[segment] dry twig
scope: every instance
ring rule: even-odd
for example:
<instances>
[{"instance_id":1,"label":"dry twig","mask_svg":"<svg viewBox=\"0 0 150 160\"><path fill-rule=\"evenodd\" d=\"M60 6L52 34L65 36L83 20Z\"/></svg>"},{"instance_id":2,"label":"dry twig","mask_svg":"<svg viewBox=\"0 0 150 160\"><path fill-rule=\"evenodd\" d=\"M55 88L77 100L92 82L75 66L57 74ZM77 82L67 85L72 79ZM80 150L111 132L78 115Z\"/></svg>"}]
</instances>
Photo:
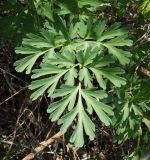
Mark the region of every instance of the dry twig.
<instances>
[{"instance_id":1,"label":"dry twig","mask_svg":"<svg viewBox=\"0 0 150 160\"><path fill-rule=\"evenodd\" d=\"M45 149L45 148L56 140L60 138L62 135L59 131L58 133L57 133L53 136L50 138L46 140L45 140L39 144L39 146L35 148L33 152L29 154L21 160L29 160L33 159L36 155Z\"/></svg>"},{"instance_id":2,"label":"dry twig","mask_svg":"<svg viewBox=\"0 0 150 160\"><path fill-rule=\"evenodd\" d=\"M147 69L143 67L141 67L140 66L139 71L145 75L146 76L150 77L150 71Z\"/></svg>"}]
</instances>

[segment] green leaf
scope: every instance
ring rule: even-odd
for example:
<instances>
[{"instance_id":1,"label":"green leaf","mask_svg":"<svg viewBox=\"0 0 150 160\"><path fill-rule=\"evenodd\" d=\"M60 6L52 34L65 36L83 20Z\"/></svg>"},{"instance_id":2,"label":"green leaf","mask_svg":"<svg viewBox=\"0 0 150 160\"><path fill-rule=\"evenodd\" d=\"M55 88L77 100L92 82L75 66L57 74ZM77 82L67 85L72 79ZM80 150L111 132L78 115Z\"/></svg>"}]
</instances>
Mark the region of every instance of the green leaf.
<instances>
[{"instance_id":1,"label":"green leaf","mask_svg":"<svg viewBox=\"0 0 150 160\"><path fill-rule=\"evenodd\" d=\"M25 46L23 47L16 47L16 51L15 49L16 54L27 54L25 55L30 54L31 54L39 52L39 49L35 47L31 46ZM42 53L42 50L41 51Z\"/></svg>"},{"instance_id":2,"label":"green leaf","mask_svg":"<svg viewBox=\"0 0 150 160\"><path fill-rule=\"evenodd\" d=\"M104 66L109 66L110 64L115 62L115 59L111 56L109 55L102 57L102 55L98 55L94 60L91 66L95 68L106 67Z\"/></svg>"},{"instance_id":3,"label":"green leaf","mask_svg":"<svg viewBox=\"0 0 150 160\"><path fill-rule=\"evenodd\" d=\"M53 33L52 33L48 31L43 30L39 35L31 34L33 33L27 34L27 38L24 38L22 43L24 46L28 46L28 45L33 47L40 48L49 48L53 47L54 43L53 42L54 38L53 40L54 36ZM48 37L50 38L47 38Z\"/></svg>"},{"instance_id":4,"label":"green leaf","mask_svg":"<svg viewBox=\"0 0 150 160\"><path fill-rule=\"evenodd\" d=\"M53 97L55 98L56 97L65 96L64 98L60 100L49 105L47 112L50 113L51 113L50 119L51 117L52 121L54 121L58 120L61 115L62 115L64 111L67 107L68 105L68 109L70 112L74 106L74 105L76 98L75 98L77 94L78 90L78 87L74 87L66 86L61 89L57 90L56 91L58 92L54 93ZM72 105L69 104L71 103Z\"/></svg>"},{"instance_id":5,"label":"green leaf","mask_svg":"<svg viewBox=\"0 0 150 160\"><path fill-rule=\"evenodd\" d=\"M83 125L80 113L78 117L78 122L76 127L71 137L70 141L73 143L74 143L75 147L78 148L82 147L84 143L83 132Z\"/></svg>"},{"instance_id":6,"label":"green leaf","mask_svg":"<svg viewBox=\"0 0 150 160\"><path fill-rule=\"evenodd\" d=\"M96 113L101 121L104 123L106 124L104 125L110 125L111 121L111 120L107 115L106 113L110 114L108 115L113 115L113 111L112 111L111 107L108 106L100 102L93 98L84 91L82 91L82 95L87 103L90 103Z\"/></svg>"},{"instance_id":7,"label":"green leaf","mask_svg":"<svg viewBox=\"0 0 150 160\"><path fill-rule=\"evenodd\" d=\"M92 88L90 89L85 89L85 92L91 96L95 98L102 99L107 97L107 94L102 90L97 90L96 88Z\"/></svg>"},{"instance_id":8,"label":"green leaf","mask_svg":"<svg viewBox=\"0 0 150 160\"><path fill-rule=\"evenodd\" d=\"M69 30L69 34L71 39L74 39L76 36L77 35L80 23L76 23L75 25L71 24Z\"/></svg>"},{"instance_id":9,"label":"green leaf","mask_svg":"<svg viewBox=\"0 0 150 160\"><path fill-rule=\"evenodd\" d=\"M62 117L61 118L60 120L59 118L58 124L63 124L60 129L61 133L64 134L67 130L70 125L71 125L75 118L78 112L77 113L77 108L72 109L69 113L68 113Z\"/></svg>"},{"instance_id":10,"label":"green leaf","mask_svg":"<svg viewBox=\"0 0 150 160\"><path fill-rule=\"evenodd\" d=\"M134 111L135 115L143 116L143 112L140 108L140 107L134 104L132 104L132 107Z\"/></svg>"},{"instance_id":11,"label":"green leaf","mask_svg":"<svg viewBox=\"0 0 150 160\"><path fill-rule=\"evenodd\" d=\"M116 23L117 24L115 24L101 35L101 37L97 40L101 42L102 41L107 39L111 39L117 36L121 36L127 34L128 33L125 29L121 28L120 27L119 29L120 25Z\"/></svg>"},{"instance_id":12,"label":"green leaf","mask_svg":"<svg viewBox=\"0 0 150 160\"><path fill-rule=\"evenodd\" d=\"M92 82L92 78L87 68L83 67L80 71L79 75L79 79L81 82L84 81L84 85L87 87L92 88L93 86Z\"/></svg>"},{"instance_id":13,"label":"green leaf","mask_svg":"<svg viewBox=\"0 0 150 160\"><path fill-rule=\"evenodd\" d=\"M91 48L91 46L86 49L84 55L83 60L84 58L83 62L83 66L86 66L92 63L94 58L101 52L101 48L96 46L94 48L94 44Z\"/></svg>"},{"instance_id":14,"label":"green leaf","mask_svg":"<svg viewBox=\"0 0 150 160\"><path fill-rule=\"evenodd\" d=\"M65 67L63 66L67 67L74 66L74 60L72 60L68 57L61 54L58 54L56 55L52 58L48 59L47 62L54 65L59 65L61 67Z\"/></svg>"},{"instance_id":15,"label":"green leaf","mask_svg":"<svg viewBox=\"0 0 150 160\"><path fill-rule=\"evenodd\" d=\"M117 75L125 73L122 71L124 70L122 70L119 68L114 68L104 69L98 68L100 69L90 68L92 71L96 76L96 78L98 82L102 88L106 86L105 85L103 81L102 76L110 80L115 86L120 87L122 86L120 85L125 85L126 83L125 79Z\"/></svg>"},{"instance_id":16,"label":"green leaf","mask_svg":"<svg viewBox=\"0 0 150 160\"><path fill-rule=\"evenodd\" d=\"M150 16L150 5L149 0L143 0L141 4L139 6L139 10L145 17L146 15L148 19Z\"/></svg>"},{"instance_id":17,"label":"green leaf","mask_svg":"<svg viewBox=\"0 0 150 160\"><path fill-rule=\"evenodd\" d=\"M63 35L66 40L69 41L70 41L70 38L65 24L62 18L59 16L55 14L54 15L54 27L58 33L60 31Z\"/></svg>"},{"instance_id":18,"label":"green leaf","mask_svg":"<svg viewBox=\"0 0 150 160\"><path fill-rule=\"evenodd\" d=\"M62 87L63 88L58 89L57 88L52 96L52 98L56 98L65 96L73 92L76 88L75 86L68 86L66 85Z\"/></svg>"},{"instance_id":19,"label":"green leaf","mask_svg":"<svg viewBox=\"0 0 150 160\"><path fill-rule=\"evenodd\" d=\"M49 63L44 63L40 66L43 67L41 69L37 69L33 70L33 72L34 74L30 77L34 79L45 75L48 75L61 73L67 70L65 69L63 69L58 67L54 65L52 65Z\"/></svg>"},{"instance_id":20,"label":"green leaf","mask_svg":"<svg viewBox=\"0 0 150 160\"><path fill-rule=\"evenodd\" d=\"M35 100L41 96L49 87L55 83L58 83L59 79L61 76L61 74L59 74L57 75L49 78L45 78L41 80L37 80L33 81L29 87L29 89L35 89L37 90L33 92L31 96L32 100Z\"/></svg>"},{"instance_id":21,"label":"green leaf","mask_svg":"<svg viewBox=\"0 0 150 160\"><path fill-rule=\"evenodd\" d=\"M110 53L114 55L116 58L117 56L117 58L122 65L128 64L130 61L129 57L131 57L131 54L129 53L130 52L124 51L121 49L119 49L107 43L103 43L103 45L107 47Z\"/></svg>"},{"instance_id":22,"label":"green leaf","mask_svg":"<svg viewBox=\"0 0 150 160\"><path fill-rule=\"evenodd\" d=\"M80 23L79 21L79 27L80 25L79 30L79 35L82 36L80 37L84 39L86 37L87 29L87 25L83 22L85 21L81 21Z\"/></svg>"},{"instance_id":23,"label":"green leaf","mask_svg":"<svg viewBox=\"0 0 150 160\"><path fill-rule=\"evenodd\" d=\"M87 112L83 111L82 116L83 123L84 129L87 135L89 136L90 140L94 140L95 136L95 125L94 124L86 113Z\"/></svg>"},{"instance_id":24,"label":"green leaf","mask_svg":"<svg viewBox=\"0 0 150 160\"><path fill-rule=\"evenodd\" d=\"M78 0L78 3L80 7L88 6L93 7L98 7L100 4L98 0Z\"/></svg>"},{"instance_id":25,"label":"green leaf","mask_svg":"<svg viewBox=\"0 0 150 160\"><path fill-rule=\"evenodd\" d=\"M97 40L101 38L101 36L105 29L106 25L106 21L104 20L99 20L101 19L97 20L94 26L94 31L96 35L96 38Z\"/></svg>"},{"instance_id":26,"label":"green leaf","mask_svg":"<svg viewBox=\"0 0 150 160\"><path fill-rule=\"evenodd\" d=\"M106 44L109 44L113 46L132 46L133 45L133 41L128 39L127 40L128 35L125 35L121 36L114 38L109 41L106 42Z\"/></svg>"},{"instance_id":27,"label":"green leaf","mask_svg":"<svg viewBox=\"0 0 150 160\"><path fill-rule=\"evenodd\" d=\"M62 49L62 53L61 54L69 60L74 64L75 64L75 55L74 51L67 46L66 47Z\"/></svg>"},{"instance_id":28,"label":"green leaf","mask_svg":"<svg viewBox=\"0 0 150 160\"><path fill-rule=\"evenodd\" d=\"M87 38L90 39L93 35L93 17L91 16L89 16L87 22Z\"/></svg>"},{"instance_id":29,"label":"green leaf","mask_svg":"<svg viewBox=\"0 0 150 160\"><path fill-rule=\"evenodd\" d=\"M95 75L96 79L98 83L101 88L106 89L106 83L103 78L102 74L99 74L101 73L97 70L93 68L90 68Z\"/></svg>"},{"instance_id":30,"label":"green leaf","mask_svg":"<svg viewBox=\"0 0 150 160\"><path fill-rule=\"evenodd\" d=\"M78 5L77 0L59 0L59 4L60 2L59 6L66 9L67 10L68 10L73 13L76 14L77 14L78 10Z\"/></svg>"},{"instance_id":31,"label":"green leaf","mask_svg":"<svg viewBox=\"0 0 150 160\"><path fill-rule=\"evenodd\" d=\"M24 58L19 60L14 63L15 69L17 72L23 72L26 68L26 74L29 74L31 71L33 66L37 60L41 55L45 53L45 50L44 52L36 53L32 55L27 56Z\"/></svg>"},{"instance_id":32,"label":"green leaf","mask_svg":"<svg viewBox=\"0 0 150 160\"><path fill-rule=\"evenodd\" d=\"M38 59L40 57L46 54L53 48L54 48L54 34L48 31L43 30L39 35L32 34L28 34L27 37L28 38L24 38L22 43L22 47L18 47L16 48L16 52L17 54L21 54L26 55L26 57L19 60L14 63L14 64L16 71L20 72L24 72L22 71L26 70L26 74L29 74L31 71L35 63Z\"/></svg>"},{"instance_id":33,"label":"green leaf","mask_svg":"<svg viewBox=\"0 0 150 160\"><path fill-rule=\"evenodd\" d=\"M55 52L54 48L49 49L45 54L44 54L42 62L45 62L49 59L54 57L55 53Z\"/></svg>"},{"instance_id":34,"label":"green leaf","mask_svg":"<svg viewBox=\"0 0 150 160\"><path fill-rule=\"evenodd\" d=\"M99 71L101 74L102 75L111 81L115 86L120 87L122 86L120 85L125 85L126 83L126 82L125 78L118 76L119 75L124 73L124 71L119 68L110 68L108 69L99 69Z\"/></svg>"},{"instance_id":35,"label":"green leaf","mask_svg":"<svg viewBox=\"0 0 150 160\"><path fill-rule=\"evenodd\" d=\"M71 142L74 143L75 147L82 147L84 143L83 132L83 125L82 118L83 106L81 96L81 94L79 90L79 95L77 105L76 107L78 111L78 118L77 125L70 139Z\"/></svg>"},{"instance_id":36,"label":"green leaf","mask_svg":"<svg viewBox=\"0 0 150 160\"><path fill-rule=\"evenodd\" d=\"M129 102L127 101L124 106L122 110L123 114L122 120L124 121L128 118L130 109L129 106Z\"/></svg>"},{"instance_id":37,"label":"green leaf","mask_svg":"<svg viewBox=\"0 0 150 160\"><path fill-rule=\"evenodd\" d=\"M76 57L78 62L82 65L84 64L84 58L83 51L81 50L77 52Z\"/></svg>"},{"instance_id":38,"label":"green leaf","mask_svg":"<svg viewBox=\"0 0 150 160\"><path fill-rule=\"evenodd\" d=\"M75 78L77 78L77 70L73 67L69 70L68 74L67 72L64 78L66 82L64 83L67 85L71 85L72 87L75 83Z\"/></svg>"},{"instance_id":39,"label":"green leaf","mask_svg":"<svg viewBox=\"0 0 150 160\"><path fill-rule=\"evenodd\" d=\"M28 34L26 39L24 39L21 47L16 48L16 54L24 56L15 63L16 70L22 73L25 69L27 74L33 70L31 77L32 81L29 87L33 92L31 96L32 100L35 100L41 96L46 92L48 97L53 98L54 102L49 105L47 111L50 115L50 119L53 121L57 121L61 126L60 132L64 134L73 123L75 128L70 140L76 148L82 147L84 144L84 134L88 135L90 140L93 140L95 136L95 126L93 122L96 114L102 123L108 126L113 122L115 124L116 119L112 121L112 116L114 115L113 108L108 105L114 99L119 104L116 97L111 98L113 96L118 95L118 88L116 88L126 84L125 78L123 76L124 72L121 68L117 67L129 63L129 59L130 55L128 51L122 50L132 45L132 41L127 38L127 31L120 27L120 23L114 23L111 27L107 27L106 21L103 19L96 19L92 17L88 17L86 14L87 10L91 14L99 7L104 6L97 0L77 0L70 0L61 1L53 1L53 6L47 6L43 11L46 17L50 20L45 25L46 30L42 30L39 34ZM134 116L138 117L148 109L140 107L144 105L135 104L136 107L131 106L131 111L135 112L128 122L127 120L129 108L124 107L119 114L120 123L118 128L117 133L123 134L122 139L126 140L130 135L126 129L129 124L130 129L135 129L136 120L134 123ZM111 92L111 97L107 98L107 93ZM122 98L119 102L123 103ZM123 112L123 121L121 115ZM138 131L139 134L142 131Z\"/></svg>"},{"instance_id":40,"label":"green leaf","mask_svg":"<svg viewBox=\"0 0 150 160\"><path fill-rule=\"evenodd\" d=\"M53 122L54 121L58 120L63 113L69 102L69 96L66 97L59 101L51 104L51 105L48 106L47 112L50 113L51 113L50 118Z\"/></svg>"},{"instance_id":41,"label":"green leaf","mask_svg":"<svg viewBox=\"0 0 150 160\"><path fill-rule=\"evenodd\" d=\"M41 7L41 11L43 15L49 19L49 20L54 21L53 15L52 6L49 6L51 5L46 3Z\"/></svg>"}]
</instances>

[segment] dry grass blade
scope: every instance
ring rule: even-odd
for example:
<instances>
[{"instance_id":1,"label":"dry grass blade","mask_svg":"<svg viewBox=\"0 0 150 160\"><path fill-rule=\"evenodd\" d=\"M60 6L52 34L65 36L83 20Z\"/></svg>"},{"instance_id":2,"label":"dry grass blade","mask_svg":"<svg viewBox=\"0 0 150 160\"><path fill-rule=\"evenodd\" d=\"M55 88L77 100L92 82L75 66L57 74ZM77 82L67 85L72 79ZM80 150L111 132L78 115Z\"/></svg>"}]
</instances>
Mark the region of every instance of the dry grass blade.
<instances>
[{"instance_id":1,"label":"dry grass blade","mask_svg":"<svg viewBox=\"0 0 150 160\"><path fill-rule=\"evenodd\" d=\"M24 87L15 93L11 96L7 98L7 99L0 103L0 106L5 103L12 98L17 95L24 90L28 88L28 86L26 86Z\"/></svg>"}]
</instances>

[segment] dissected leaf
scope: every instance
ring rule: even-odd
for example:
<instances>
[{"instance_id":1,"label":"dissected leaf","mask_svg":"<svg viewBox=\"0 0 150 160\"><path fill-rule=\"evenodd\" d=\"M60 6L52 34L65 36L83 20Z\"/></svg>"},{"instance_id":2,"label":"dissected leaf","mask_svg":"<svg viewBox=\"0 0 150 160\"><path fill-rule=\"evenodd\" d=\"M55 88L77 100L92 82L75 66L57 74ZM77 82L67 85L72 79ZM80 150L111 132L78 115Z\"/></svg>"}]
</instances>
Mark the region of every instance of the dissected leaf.
<instances>
[{"instance_id":1,"label":"dissected leaf","mask_svg":"<svg viewBox=\"0 0 150 160\"><path fill-rule=\"evenodd\" d=\"M46 93L48 97L53 98L53 102L48 106L47 112L50 113L50 119L53 121L57 121L61 126L60 132L61 131L63 135L71 125L74 125L74 130L71 136L70 141L74 144L76 148L82 147L84 144L84 134L88 135L90 140L93 140L95 136L95 126L92 117L97 115L101 122L107 126L112 123L112 116L114 116L113 108L107 104L111 101L107 93L108 92L126 84L125 78L123 76L124 72L120 66L129 63L130 53L122 49L132 45L132 41L127 38L127 31L121 27L120 23L114 23L111 27L107 27L106 20L102 19L95 20L91 17L84 16L80 16L76 19L67 15L70 14L78 14L78 12L82 7L91 11L98 7L103 5L96 0L92 1L92 6L90 1L79 0L79 1L74 0L72 1L64 0L66 1L59 1L57 5L55 0L54 4L59 8L53 12L51 6L46 7L43 14L48 18L50 23L46 25L47 29L40 32L40 34L28 34L26 39L24 39L21 47L16 48L16 53L24 56L21 60L16 61L15 65L17 71L22 72L26 69L26 73L30 73L33 70L31 77L32 81L29 87L33 92L31 96L32 100L35 100ZM121 113L123 113L123 123L125 123L129 113L128 105L125 105ZM143 112L137 105L131 107L137 116L141 116ZM130 120L130 128L133 130L136 124L131 117ZM124 133L126 125L122 127L120 123L120 128L116 133ZM127 139L129 135L125 133L122 139ZM64 17L68 17L69 24L66 22Z\"/></svg>"}]
</instances>

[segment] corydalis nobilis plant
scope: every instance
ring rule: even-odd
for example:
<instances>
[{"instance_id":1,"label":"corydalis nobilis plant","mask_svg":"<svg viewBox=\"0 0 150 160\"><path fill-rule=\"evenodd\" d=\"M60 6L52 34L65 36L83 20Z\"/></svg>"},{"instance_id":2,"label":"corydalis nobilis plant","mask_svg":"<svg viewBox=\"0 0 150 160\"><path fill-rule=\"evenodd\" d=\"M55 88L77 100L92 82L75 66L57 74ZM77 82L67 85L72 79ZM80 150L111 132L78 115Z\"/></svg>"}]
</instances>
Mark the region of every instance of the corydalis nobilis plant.
<instances>
[{"instance_id":1,"label":"corydalis nobilis plant","mask_svg":"<svg viewBox=\"0 0 150 160\"><path fill-rule=\"evenodd\" d=\"M23 58L15 62L15 67L18 72L22 72L25 70L28 75L32 72L32 82L29 88L34 91L31 97L34 101L46 92L48 96L54 99L54 102L48 106L47 112L50 113L50 117L52 121L57 121L61 126L60 130L63 135L72 124L76 125L71 136L70 141L77 147L82 147L84 143L84 133L89 136L90 140L93 140L95 136L95 126L92 120L93 114L98 116L99 120L107 126L111 124L111 118L114 114L111 106L104 103L103 99L108 97L107 92L111 86L120 87L126 84L125 79L122 75L125 72L119 67L129 63L130 53L124 50L127 46L132 46L132 41L128 39L128 32L124 29L120 27L120 23L115 23L108 28L106 21L99 19L94 21L91 17L86 21L82 19L75 23L71 23L70 27L67 27L64 21L59 17L59 24L61 24L59 30L55 25L41 31L41 33L37 35L33 34L28 34L26 38L23 41L21 47L16 48L16 54L22 54Z\"/></svg>"}]
</instances>

